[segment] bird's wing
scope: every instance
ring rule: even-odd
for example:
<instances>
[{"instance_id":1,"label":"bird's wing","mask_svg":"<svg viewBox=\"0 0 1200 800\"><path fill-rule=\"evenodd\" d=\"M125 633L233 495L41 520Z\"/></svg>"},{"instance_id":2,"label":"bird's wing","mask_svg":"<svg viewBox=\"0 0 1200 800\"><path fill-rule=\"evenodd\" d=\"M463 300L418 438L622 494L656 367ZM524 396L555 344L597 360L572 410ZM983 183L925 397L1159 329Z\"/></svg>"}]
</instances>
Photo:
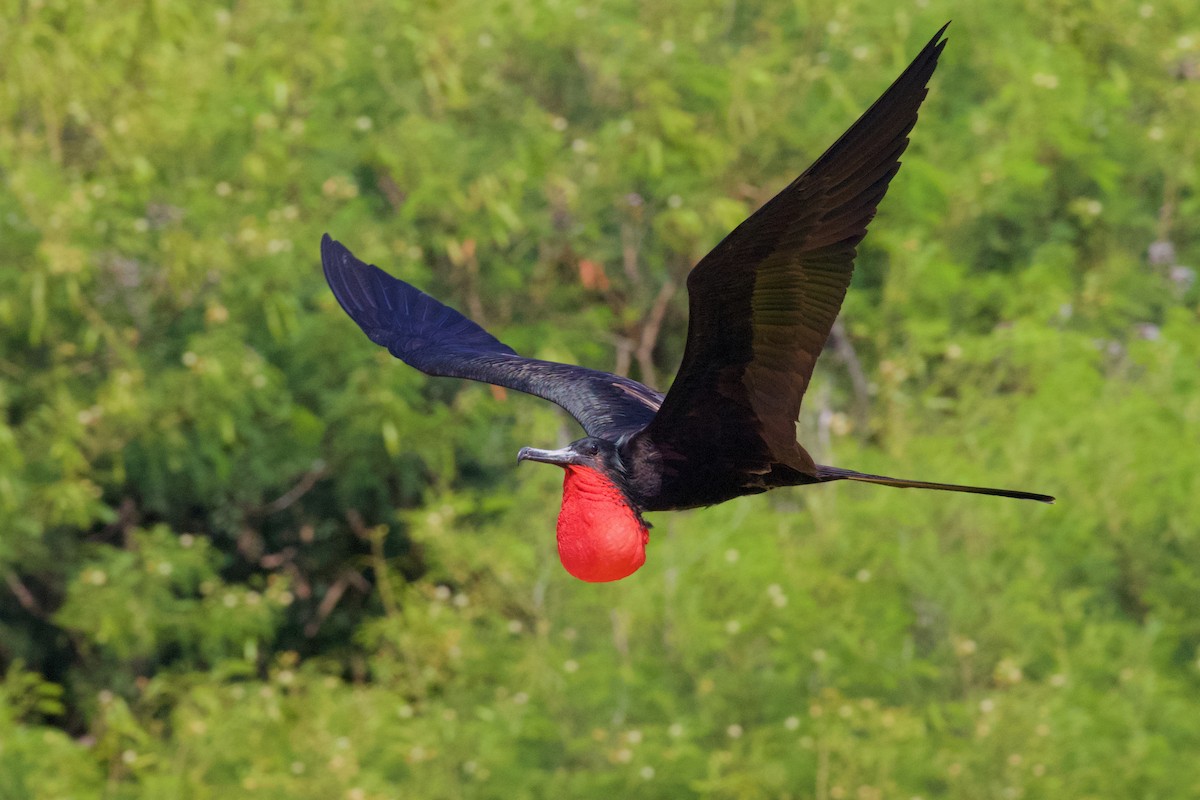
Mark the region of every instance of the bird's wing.
<instances>
[{"instance_id":1,"label":"bird's wing","mask_svg":"<svg viewBox=\"0 0 1200 800\"><path fill-rule=\"evenodd\" d=\"M536 395L560 405L581 424L588 434L614 441L644 427L658 409L663 396L638 382L612 374L576 366L525 358L455 310L406 283L356 258L344 245L324 235L321 248L325 276L338 302L374 343L383 346L407 364L427 374L477 380Z\"/></svg>"},{"instance_id":2,"label":"bird's wing","mask_svg":"<svg viewBox=\"0 0 1200 800\"><path fill-rule=\"evenodd\" d=\"M682 364L659 412L641 436L684 462L703 460L720 469L764 470L766 464L781 464L815 476L815 463L797 442L796 429L799 408L815 364L838 313L851 278L856 248L897 170L944 42L942 28L894 83L835 144L793 182L741 224L700 261L688 276L689 326Z\"/></svg>"}]
</instances>

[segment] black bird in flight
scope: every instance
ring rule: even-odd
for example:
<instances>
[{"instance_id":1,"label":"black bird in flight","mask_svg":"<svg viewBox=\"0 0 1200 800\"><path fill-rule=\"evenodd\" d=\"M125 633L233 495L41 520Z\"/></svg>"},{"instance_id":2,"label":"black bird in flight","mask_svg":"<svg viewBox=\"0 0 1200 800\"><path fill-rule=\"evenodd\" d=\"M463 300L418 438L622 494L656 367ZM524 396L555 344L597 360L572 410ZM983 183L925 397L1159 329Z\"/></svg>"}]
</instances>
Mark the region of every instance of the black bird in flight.
<instances>
[{"instance_id":1,"label":"black bird in flight","mask_svg":"<svg viewBox=\"0 0 1200 800\"><path fill-rule=\"evenodd\" d=\"M599 582L624 578L643 565L649 534L641 513L706 506L780 487L849 480L899 487L956 491L1053 502L1050 496L1019 491L899 479L817 464L797 441L796 424L802 398L850 283L857 246L898 168L944 43L944 26L878 101L805 172L742 223L695 266L688 277L689 323L683 360L666 396L631 379L601 371L523 357L452 308L357 258L326 234L321 244L325 276L339 303L371 340L411 366L428 374L477 380L536 395L560 405L580 423L587 435L559 450L522 448L517 457L564 467L564 497L557 528L558 551L565 569L580 580Z\"/></svg>"}]
</instances>

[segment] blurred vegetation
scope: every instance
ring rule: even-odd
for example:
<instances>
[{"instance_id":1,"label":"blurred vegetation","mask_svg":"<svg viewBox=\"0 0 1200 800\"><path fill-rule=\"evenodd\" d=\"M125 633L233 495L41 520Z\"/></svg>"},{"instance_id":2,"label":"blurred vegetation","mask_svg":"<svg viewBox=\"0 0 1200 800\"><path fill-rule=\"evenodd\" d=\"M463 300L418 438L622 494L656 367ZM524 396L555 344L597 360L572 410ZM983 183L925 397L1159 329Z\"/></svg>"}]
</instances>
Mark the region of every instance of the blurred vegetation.
<instances>
[{"instance_id":1,"label":"blurred vegetation","mask_svg":"<svg viewBox=\"0 0 1200 800\"><path fill-rule=\"evenodd\" d=\"M664 3L509 0L502 2L183 3L7 0L0 18L0 656L0 798L785 798L1185 798L1200 791L1200 286L1200 14L1193 0L901 4L884 13L865 0ZM695 512L657 516L646 568L617 585L585 585L564 574L553 550L559 471L511 465L519 445L553 446L577 435L569 419L538 400L418 375L369 343L337 307L320 276L317 245L322 232L479 319L523 353L623 371L665 389L686 333L685 271L728 230L800 171L877 96L948 17L950 40L907 157L863 249L838 348L824 357L800 423L818 460L889 474L1055 492L1057 507L849 485L784 491Z\"/></svg>"}]
</instances>

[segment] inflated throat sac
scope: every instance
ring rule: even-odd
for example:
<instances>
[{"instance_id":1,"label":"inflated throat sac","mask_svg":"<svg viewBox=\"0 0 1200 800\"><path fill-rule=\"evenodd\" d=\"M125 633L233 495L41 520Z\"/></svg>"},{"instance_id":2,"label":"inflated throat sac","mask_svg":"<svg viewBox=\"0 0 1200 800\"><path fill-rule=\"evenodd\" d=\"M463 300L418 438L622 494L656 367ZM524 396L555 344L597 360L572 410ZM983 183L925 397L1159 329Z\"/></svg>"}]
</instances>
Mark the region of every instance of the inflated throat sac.
<instances>
[{"instance_id":1,"label":"inflated throat sac","mask_svg":"<svg viewBox=\"0 0 1200 800\"><path fill-rule=\"evenodd\" d=\"M628 577L645 563L645 548L649 538L648 528L614 483L599 472L590 468L572 465L565 467L563 502L557 525L557 542L560 559L565 569L575 577L588 582L608 582Z\"/></svg>"}]
</instances>

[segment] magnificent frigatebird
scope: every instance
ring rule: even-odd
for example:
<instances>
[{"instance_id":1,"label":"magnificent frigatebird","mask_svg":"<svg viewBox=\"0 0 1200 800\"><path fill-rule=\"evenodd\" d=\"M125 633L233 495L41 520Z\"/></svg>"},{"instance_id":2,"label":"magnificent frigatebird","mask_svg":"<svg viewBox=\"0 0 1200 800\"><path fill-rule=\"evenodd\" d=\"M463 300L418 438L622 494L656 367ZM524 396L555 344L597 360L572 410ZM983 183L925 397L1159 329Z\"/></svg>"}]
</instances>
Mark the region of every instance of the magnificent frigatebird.
<instances>
[{"instance_id":1,"label":"magnificent frigatebird","mask_svg":"<svg viewBox=\"0 0 1200 800\"><path fill-rule=\"evenodd\" d=\"M411 366L428 374L477 380L536 395L560 405L580 423L587 435L559 450L521 449L516 459L557 464L565 469L563 501L557 527L558 552L566 571L585 582L623 579L643 565L649 532L641 513L706 506L779 487L848 480L893 486L965 492L1053 502L1053 497L1027 492L899 479L817 464L797 441L796 426L801 401L851 280L856 248L897 170L944 42L944 26L878 101L806 171L742 223L695 266L688 276L689 324L682 363L666 396L628 378L592 369L522 357L466 317L406 283L354 257L347 248L326 235L321 243L325 276L339 303L371 340Z\"/></svg>"}]
</instances>

